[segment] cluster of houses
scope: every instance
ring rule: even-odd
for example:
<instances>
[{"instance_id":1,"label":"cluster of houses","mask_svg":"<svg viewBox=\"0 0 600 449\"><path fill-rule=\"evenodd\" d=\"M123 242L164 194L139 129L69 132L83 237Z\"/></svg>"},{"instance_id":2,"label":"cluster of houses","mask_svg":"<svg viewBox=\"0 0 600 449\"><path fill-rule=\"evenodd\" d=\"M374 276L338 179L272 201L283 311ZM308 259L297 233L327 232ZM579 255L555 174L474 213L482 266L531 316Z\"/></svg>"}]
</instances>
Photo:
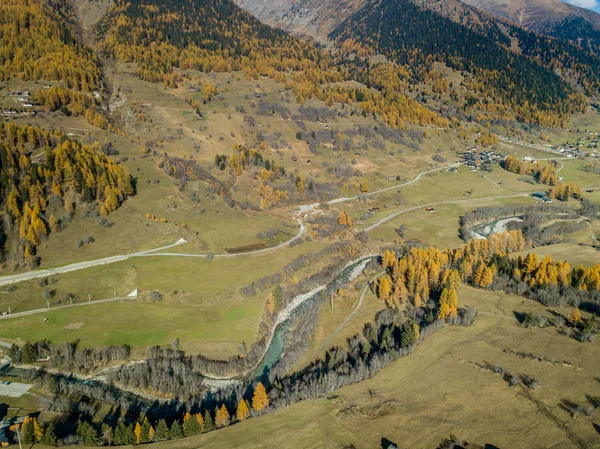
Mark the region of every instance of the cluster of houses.
<instances>
[{"instance_id":1,"label":"cluster of houses","mask_svg":"<svg viewBox=\"0 0 600 449\"><path fill-rule=\"evenodd\" d=\"M563 146L553 146L552 149L567 157L572 158L576 158L584 156L587 154L580 150L579 145L568 144Z\"/></svg>"},{"instance_id":2,"label":"cluster of houses","mask_svg":"<svg viewBox=\"0 0 600 449\"><path fill-rule=\"evenodd\" d=\"M505 154L497 153L493 151L486 150L482 151L478 151L476 147L473 147L462 152L456 152L459 158L459 162L468 167L472 171L476 171L479 169L485 168L498 163L504 160L506 156Z\"/></svg>"},{"instance_id":3,"label":"cluster of houses","mask_svg":"<svg viewBox=\"0 0 600 449\"><path fill-rule=\"evenodd\" d=\"M30 100L31 94L29 91L14 91L9 93L9 96L14 98L19 102L23 104L21 105L25 108L30 108L34 107Z\"/></svg>"},{"instance_id":4,"label":"cluster of houses","mask_svg":"<svg viewBox=\"0 0 600 449\"><path fill-rule=\"evenodd\" d=\"M596 157L600 157L600 156L596 151L588 152L584 152L581 148L598 149L598 133L588 132L586 136L578 138L577 143L573 144L571 143L567 143L560 145L553 146L552 149L568 157L573 158L589 156Z\"/></svg>"}]
</instances>

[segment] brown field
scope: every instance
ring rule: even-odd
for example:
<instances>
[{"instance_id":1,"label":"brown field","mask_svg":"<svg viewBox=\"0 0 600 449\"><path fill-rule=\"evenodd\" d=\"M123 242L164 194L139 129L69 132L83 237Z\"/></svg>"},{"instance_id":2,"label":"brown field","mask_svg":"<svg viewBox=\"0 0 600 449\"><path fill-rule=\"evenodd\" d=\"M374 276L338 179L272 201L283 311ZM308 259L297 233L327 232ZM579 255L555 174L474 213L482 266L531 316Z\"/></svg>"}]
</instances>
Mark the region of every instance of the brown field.
<instances>
[{"instance_id":1,"label":"brown field","mask_svg":"<svg viewBox=\"0 0 600 449\"><path fill-rule=\"evenodd\" d=\"M261 448L265 447L306 448L332 448L353 447L363 449L380 447L381 438L386 438L403 448L434 449L443 437L454 434L463 439L490 447L522 449L541 448L600 448L598 428L599 412L595 411L591 417L580 416L574 420L559 404L564 399L585 404L585 394L600 395L600 384L596 377L600 368L600 348L598 342L583 344L558 333L556 328L526 329L519 326L513 313L532 311L549 315L541 305L515 296L464 288L459 294L461 304L477 307L480 313L472 327L451 327L440 330L422 343L413 354L397 361L368 381L342 388L332 398L301 402L282 410L212 433L175 442L159 443L156 448ZM510 386L500 377L477 366L486 362L501 365L516 374L525 374L540 378L542 387L534 391ZM505 349L536 353L553 360L570 362L572 366L556 366L506 353Z\"/></svg>"}]
</instances>

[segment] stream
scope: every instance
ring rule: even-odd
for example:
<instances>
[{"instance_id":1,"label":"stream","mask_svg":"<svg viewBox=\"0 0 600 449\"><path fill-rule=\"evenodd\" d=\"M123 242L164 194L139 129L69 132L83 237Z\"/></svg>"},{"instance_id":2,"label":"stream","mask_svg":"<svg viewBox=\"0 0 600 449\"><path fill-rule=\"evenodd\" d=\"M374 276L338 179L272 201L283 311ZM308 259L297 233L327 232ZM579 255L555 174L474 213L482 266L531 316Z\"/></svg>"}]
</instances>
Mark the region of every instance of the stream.
<instances>
[{"instance_id":1,"label":"stream","mask_svg":"<svg viewBox=\"0 0 600 449\"><path fill-rule=\"evenodd\" d=\"M350 282L358 277L363 271L368 263L373 257L372 255L362 257L349 263L330 283L317 287L309 292L297 296L278 314L276 322L271 334L268 346L260 362L246 374L239 378L215 378L207 377L205 381L206 385L217 390L234 384L240 381L260 376L265 369L269 369L278 362L285 351L284 338L294 318L300 314L305 307L330 285L341 285Z\"/></svg>"}]
</instances>

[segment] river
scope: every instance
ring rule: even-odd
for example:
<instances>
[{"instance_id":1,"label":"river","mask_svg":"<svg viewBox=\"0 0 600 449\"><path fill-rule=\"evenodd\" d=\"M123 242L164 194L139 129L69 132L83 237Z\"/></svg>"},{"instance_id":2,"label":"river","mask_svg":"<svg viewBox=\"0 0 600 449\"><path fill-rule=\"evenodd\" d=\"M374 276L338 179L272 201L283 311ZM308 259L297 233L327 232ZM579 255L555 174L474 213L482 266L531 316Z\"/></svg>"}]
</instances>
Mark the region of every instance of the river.
<instances>
[{"instance_id":1,"label":"river","mask_svg":"<svg viewBox=\"0 0 600 449\"><path fill-rule=\"evenodd\" d=\"M375 256L371 255L362 257L349 263L330 283L317 287L309 292L297 296L278 314L276 323L271 333L268 346L263 356L257 365L242 377L234 378L213 378L207 377L205 384L212 388L217 389L233 385L241 380L246 380L260 376L264 372L265 368L269 369L278 362L285 351L284 338L294 317L302 313L303 308L316 298L318 294L325 290L330 285L341 285L350 282L358 277L363 271L368 263Z\"/></svg>"}]
</instances>

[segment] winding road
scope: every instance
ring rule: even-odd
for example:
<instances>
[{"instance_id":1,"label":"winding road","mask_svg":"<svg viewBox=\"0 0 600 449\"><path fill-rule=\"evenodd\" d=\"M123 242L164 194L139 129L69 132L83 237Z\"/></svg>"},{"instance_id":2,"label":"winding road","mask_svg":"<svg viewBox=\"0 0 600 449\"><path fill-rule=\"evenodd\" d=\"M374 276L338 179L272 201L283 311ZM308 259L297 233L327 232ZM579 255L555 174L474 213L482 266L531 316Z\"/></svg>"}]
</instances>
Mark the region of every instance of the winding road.
<instances>
[{"instance_id":1,"label":"winding road","mask_svg":"<svg viewBox=\"0 0 600 449\"><path fill-rule=\"evenodd\" d=\"M298 233L291 239L276 246L253 251L231 254L203 254L168 252L161 252L188 242L183 238L172 244L156 248L123 255L119 255L88 261L80 262L52 269L38 270L12 275L0 277L0 287L24 281L46 277L127 260L134 257L180 257L203 258L234 258L265 253L285 247L300 239L306 230L302 219L298 219L299 227ZM438 171L458 166L460 164L453 164L432 169L419 173L413 180L387 188L348 198L340 198L332 200L327 203L331 205L354 200L364 196L371 196L418 182L423 176ZM298 206L297 215L317 209L321 203Z\"/></svg>"},{"instance_id":2,"label":"winding road","mask_svg":"<svg viewBox=\"0 0 600 449\"><path fill-rule=\"evenodd\" d=\"M331 200L325 204L333 205L351 201L364 197L372 196L389 191L413 184L419 181L422 177L435 172L443 170L448 170L451 168L457 168L462 164L457 163L424 171L418 174L410 181L399 184L386 188L371 192L362 193L353 197L344 197ZM321 203L311 203L313 204L302 205L298 207L296 214L298 215L309 212L318 208Z\"/></svg>"},{"instance_id":3,"label":"winding road","mask_svg":"<svg viewBox=\"0 0 600 449\"><path fill-rule=\"evenodd\" d=\"M364 229L364 231L369 231L394 218L398 216L415 210L442 205L463 203L466 202L471 202L480 200L503 199L520 197L534 199L525 194L512 194L514 195L502 196L484 197L472 198L457 200L453 200L433 203L417 206L411 208L396 212L381 219L380 220Z\"/></svg>"},{"instance_id":4,"label":"winding road","mask_svg":"<svg viewBox=\"0 0 600 449\"><path fill-rule=\"evenodd\" d=\"M0 286L8 285L28 280L36 279L45 277L112 263L124 261L134 257L169 256L183 257L218 258L234 258L254 254L258 254L276 250L286 246L301 238L305 231L305 225L299 220L300 227L298 233L291 239L276 246L248 252L231 254L220 254L214 255L210 254L176 253L160 253L163 251L187 243L183 238L172 244L160 247L128 254L124 255L118 255L90 261L80 262L57 268L32 271L9 276L0 277Z\"/></svg>"},{"instance_id":5,"label":"winding road","mask_svg":"<svg viewBox=\"0 0 600 449\"><path fill-rule=\"evenodd\" d=\"M0 287L24 281L36 279L123 261L136 257L177 257L200 258L235 258L266 253L280 249L289 245L300 239L307 230L302 220L303 215L319 208L321 203L314 203L299 206L296 210L296 214L299 225L298 233L291 239L276 246L247 252L231 254L203 254L168 252L162 252L188 242L183 238L172 244L160 247L137 252L70 264L62 267L33 271L0 277ZM472 198L442 201L416 206L396 212L381 219L363 230L369 231L400 215L424 208L447 204L454 204L482 200L501 199L519 197L528 198L527 194L515 193L511 195L480 198ZM327 202L328 206L356 200L363 197L372 196L417 183L422 177L432 173L460 166L460 164L457 163L431 169L418 173L412 180L379 190L350 197L344 197L331 200ZM114 299L81 303L77 306L87 305L101 302L114 301ZM20 314L42 313L48 309L40 309L36 311L20 312ZM498 185L494 181L485 177L498 187L509 190ZM18 316L16 313L4 318Z\"/></svg>"},{"instance_id":6,"label":"winding road","mask_svg":"<svg viewBox=\"0 0 600 449\"><path fill-rule=\"evenodd\" d=\"M155 252L138 255L134 255L134 257L166 256L177 257L193 257L208 258L209 256L215 258L232 258L260 254L280 249L291 244L302 237L305 231L304 223L300 220L298 220L300 226L297 234L291 239L275 246L252 251L229 254L217 254L211 255L207 254L179 253L157 253Z\"/></svg>"},{"instance_id":7,"label":"winding road","mask_svg":"<svg viewBox=\"0 0 600 449\"><path fill-rule=\"evenodd\" d=\"M499 137L499 140L505 142L509 143L523 146L550 153L554 154L558 156L564 156L560 152L543 146L538 144L533 144L505 137Z\"/></svg>"}]
</instances>

